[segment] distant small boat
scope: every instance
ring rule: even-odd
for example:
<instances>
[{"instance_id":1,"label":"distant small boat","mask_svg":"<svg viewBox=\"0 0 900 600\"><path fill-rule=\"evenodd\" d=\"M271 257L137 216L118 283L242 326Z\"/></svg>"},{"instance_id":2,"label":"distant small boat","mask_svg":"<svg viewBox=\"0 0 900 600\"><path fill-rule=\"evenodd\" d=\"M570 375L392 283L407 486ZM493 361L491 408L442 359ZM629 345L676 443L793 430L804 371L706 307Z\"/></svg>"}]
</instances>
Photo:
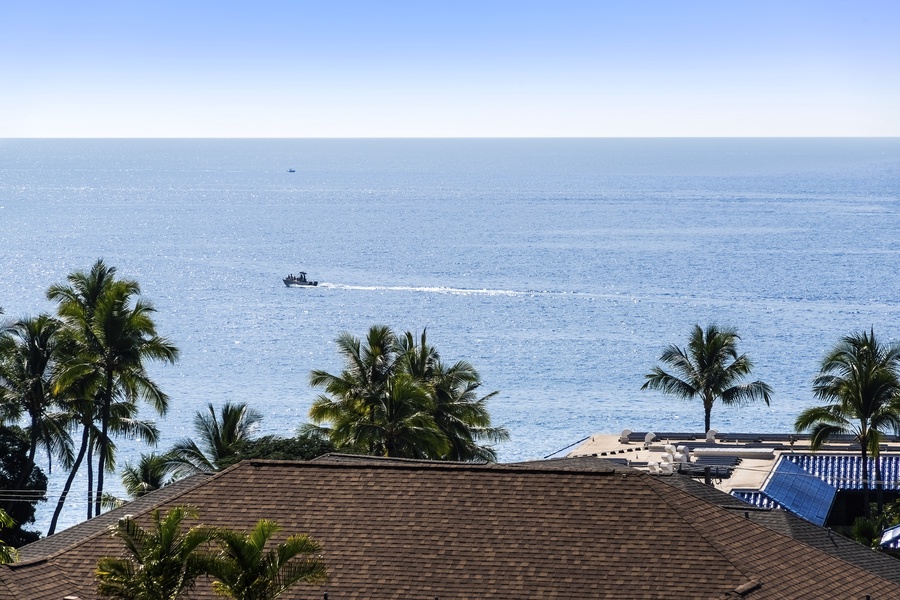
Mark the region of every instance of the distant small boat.
<instances>
[{"instance_id":1,"label":"distant small boat","mask_svg":"<svg viewBox=\"0 0 900 600\"><path fill-rule=\"evenodd\" d=\"M296 276L291 274L283 279L284 284L288 287L296 287L317 286L319 281L308 281L305 272L301 272Z\"/></svg>"},{"instance_id":2,"label":"distant small boat","mask_svg":"<svg viewBox=\"0 0 900 600\"><path fill-rule=\"evenodd\" d=\"M291 168L286 171L290 173L295 173L296 171L295 169Z\"/></svg>"}]
</instances>

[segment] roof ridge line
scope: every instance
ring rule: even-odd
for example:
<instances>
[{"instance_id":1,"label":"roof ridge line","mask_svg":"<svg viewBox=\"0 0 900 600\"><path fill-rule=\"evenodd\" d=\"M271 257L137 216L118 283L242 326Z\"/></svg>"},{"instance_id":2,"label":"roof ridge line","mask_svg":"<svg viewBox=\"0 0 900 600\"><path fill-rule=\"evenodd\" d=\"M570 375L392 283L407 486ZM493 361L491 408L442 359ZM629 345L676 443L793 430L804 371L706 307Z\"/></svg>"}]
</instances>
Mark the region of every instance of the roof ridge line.
<instances>
[{"instance_id":1,"label":"roof ridge line","mask_svg":"<svg viewBox=\"0 0 900 600\"><path fill-rule=\"evenodd\" d=\"M670 502L666 495L661 493L657 486L661 482L656 482L653 478L658 475L643 474L654 483L647 486L681 518L684 523L707 543L710 547L748 581L762 582L762 578L758 575L752 575L748 573L723 552L716 538L704 532L703 528L698 528L692 519L688 519L682 514L681 505ZM702 502L718 509L723 509L723 513L733 516L718 505L700 498L673 486L666 486L671 490L675 490L693 501ZM768 530L764 527L749 520L753 526Z\"/></svg>"},{"instance_id":2,"label":"roof ridge line","mask_svg":"<svg viewBox=\"0 0 900 600\"><path fill-rule=\"evenodd\" d=\"M370 462L363 462L365 458L358 462L302 461L255 459L244 460L217 474L216 477L244 464L255 467L264 466L279 466L288 467L349 469L354 468L406 470L471 471L509 472L537 474L565 474L585 476L635 475L641 473L633 468L630 473L614 470L607 471L566 468L528 467L521 464L479 463L464 463L448 461L420 461L416 459L404 459L412 462L402 462L397 459L389 458L381 462L378 457L366 457L375 459Z\"/></svg>"}]
</instances>

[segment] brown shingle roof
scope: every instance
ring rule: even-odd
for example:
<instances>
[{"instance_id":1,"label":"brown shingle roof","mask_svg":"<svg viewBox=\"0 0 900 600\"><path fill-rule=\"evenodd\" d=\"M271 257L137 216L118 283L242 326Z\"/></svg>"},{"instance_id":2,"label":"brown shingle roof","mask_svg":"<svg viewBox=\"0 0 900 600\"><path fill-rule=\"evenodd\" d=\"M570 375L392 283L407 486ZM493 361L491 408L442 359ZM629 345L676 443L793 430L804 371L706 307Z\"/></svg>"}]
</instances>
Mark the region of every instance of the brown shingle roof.
<instances>
[{"instance_id":1,"label":"brown shingle roof","mask_svg":"<svg viewBox=\"0 0 900 600\"><path fill-rule=\"evenodd\" d=\"M198 507L204 524L248 529L259 518L271 518L284 525L283 535L304 531L322 543L332 579L324 588L297 587L283 598L319 598L326 589L331 600L407 598L537 598L700 599L742 597L754 600L774 598L900 598L900 586L673 487L652 476L617 468L576 469L570 466L487 466L425 462L327 461L305 462L246 461L167 501L163 507L187 503ZM42 562L0 569L0 586L5 582L21 600L60 600L62 591L93 600L92 572L100 555L121 552L115 539L96 534ZM29 573L52 568L73 583L72 590L45 590ZM214 597L202 583L204 598Z\"/></svg>"},{"instance_id":2,"label":"brown shingle roof","mask_svg":"<svg viewBox=\"0 0 900 600\"><path fill-rule=\"evenodd\" d=\"M185 491L201 484L212 475L204 473L200 473L185 478L159 489L148 493L118 508L109 511L89 520L84 521L48 537L43 538L19 549L19 560L23 562L47 557L78 543L91 536L104 532L126 514L136 514L160 504L170 498L181 495Z\"/></svg>"}]
</instances>

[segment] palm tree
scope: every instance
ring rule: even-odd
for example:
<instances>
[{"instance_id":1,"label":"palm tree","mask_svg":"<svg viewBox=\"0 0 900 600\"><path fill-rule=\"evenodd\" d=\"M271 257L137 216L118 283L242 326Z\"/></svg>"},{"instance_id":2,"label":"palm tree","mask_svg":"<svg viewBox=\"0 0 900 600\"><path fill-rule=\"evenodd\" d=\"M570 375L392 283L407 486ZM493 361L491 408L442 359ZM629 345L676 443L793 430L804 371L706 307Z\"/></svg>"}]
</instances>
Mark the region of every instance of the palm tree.
<instances>
[{"instance_id":1,"label":"palm tree","mask_svg":"<svg viewBox=\"0 0 900 600\"><path fill-rule=\"evenodd\" d=\"M348 403L365 402L382 394L390 378L393 374L397 357L397 337L388 326L372 326L369 330L365 345L357 338L346 332L341 334L336 341L339 351L345 362L345 369L337 376L318 370L311 371L310 386L324 388L327 394Z\"/></svg>"},{"instance_id":2,"label":"palm tree","mask_svg":"<svg viewBox=\"0 0 900 600\"><path fill-rule=\"evenodd\" d=\"M355 432L340 423L371 421L374 406L379 403L386 392L388 383L396 369L397 347L397 336L386 326L371 326L364 346L358 338L344 332L337 339L338 350L345 362L345 368L338 376L319 370L311 371L310 386L324 388L326 393L315 400L310 410L310 418L318 427L313 426L307 429L330 439L336 446L373 454L376 448L363 446L361 441L355 438ZM332 426L322 426L328 422Z\"/></svg>"},{"instance_id":3,"label":"palm tree","mask_svg":"<svg viewBox=\"0 0 900 600\"><path fill-rule=\"evenodd\" d=\"M83 379L77 382L71 382L65 389L58 385L55 388L57 395L65 398L65 409L68 415L68 419L73 428L80 428L81 434L79 449L73 461L69 464L64 465L69 472L62 491L59 497L49 526L47 536L52 535L55 531L59 517L64 506L76 476L91 444L92 436L96 439L96 432L95 421L97 404L95 399L96 393L92 390L91 381ZM89 483L88 496L88 513L91 514L92 508L91 496L93 489Z\"/></svg>"},{"instance_id":4,"label":"palm tree","mask_svg":"<svg viewBox=\"0 0 900 600\"><path fill-rule=\"evenodd\" d=\"M171 509L162 517L157 509L151 513L152 528L144 529L129 516L121 519L113 529L113 535L122 541L129 555L124 558L106 556L100 559L95 574L98 582L96 591L102 597L130 600L175 600L182 597L193 588L195 579L210 570L212 554L204 549L215 536L215 529L197 525L183 532L183 523L188 518L197 518L197 511L190 507L179 506Z\"/></svg>"},{"instance_id":5,"label":"palm tree","mask_svg":"<svg viewBox=\"0 0 900 600\"><path fill-rule=\"evenodd\" d=\"M101 433L95 422L98 405L92 394L80 388L68 388L73 395L73 399L67 406L71 412L70 421L81 428L81 440L79 450L73 463L69 468L69 474L57 503L48 531L48 536L54 533L60 515L79 468L87 455L89 465L91 452L97 447L101 438ZM138 408L135 403L127 399L119 401L118 395L110 406L109 434L117 436L124 436L138 439L153 446L158 442L159 432L153 422L137 419ZM115 445L108 436L105 470L112 473L115 469ZM89 478L89 486L88 519L94 506L93 493ZM81 383L91 384L90 380Z\"/></svg>"},{"instance_id":6,"label":"palm tree","mask_svg":"<svg viewBox=\"0 0 900 600\"><path fill-rule=\"evenodd\" d=\"M88 274L80 271L72 273L67 277L69 285L54 284L47 290L47 298L58 303L58 313L66 326L62 332L67 342L66 358L62 360L64 366L68 363L79 364L79 353L84 354L89 346L96 350L91 329L97 306L102 296L116 283L114 267L108 267L99 259L92 267ZM67 396L69 413L81 428L82 434L80 449L70 469L66 484L58 502L48 535L54 533L56 521L69 492L71 484L87 453L88 459L88 496L87 517L91 518L93 514L93 452L92 435L94 440L98 436L93 432L94 422L100 419L98 408L102 401L103 393L98 379L93 372L81 373L76 377L62 369L63 376L56 381L55 394Z\"/></svg>"},{"instance_id":7,"label":"palm tree","mask_svg":"<svg viewBox=\"0 0 900 600\"><path fill-rule=\"evenodd\" d=\"M262 417L259 412L248 407L246 403L233 404L226 401L218 417L212 403L208 404L207 412L197 412L194 418L194 426L200 441L199 447L193 439L187 438L179 441L169 453L167 459L169 465L177 477L202 472L216 472L222 467L222 461L233 456L240 445L250 439Z\"/></svg>"},{"instance_id":8,"label":"palm tree","mask_svg":"<svg viewBox=\"0 0 900 600\"><path fill-rule=\"evenodd\" d=\"M169 456L165 454L150 453L152 454L141 454L140 459L136 465L126 462L122 471L121 478L126 492L133 499L137 498L171 483L172 470Z\"/></svg>"},{"instance_id":9,"label":"palm tree","mask_svg":"<svg viewBox=\"0 0 900 600\"><path fill-rule=\"evenodd\" d=\"M52 535L55 531L58 520L78 471L84 459L91 441L92 430L95 431L94 420L96 413L96 406L90 394L83 390L70 386L66 391L69 396L69 402L66 404L70 421L73 426L81 429L81 437L78 451L73 461L64 467L69 471L62 491L59 497L49 526L47 536ZM92 508L91 497L92 487L89 487L88 506L89 513Z\"/></svg>"},{"instance_id":10,"label":"palm tree","mask_svg":"<svg viewBox=\"0 0 900 600\"><path fill-rule=\"evenodd\" d=\"M21 489L35 465L35 458L39 445L46 451L51 473L53 456L59 457L65 465L72 462L72 442L67 430L68 422L65 413L53 409L58 408L57 400L52 393L52 376L61 342L59 334L61 323L48 315L43 314L35 318L25 318L14 323L0 341L0 392L8 411L7 417L18 417L23 413L27 416L28 424L25 429L29 439L29 445L26 463L18 479L13 485L13 489Z\"/></svg>"},{"instance_id":11,"label":"palm tree","mask_svg":"<svg viewBox=\"0 0 900 600\"><path fill-rule=\"evenodd\" d=\"M432 413L438 427L450 443L450 449L442 458L454 461L479 461L496 462L497 458L496 452L492 446L480 444L481 441L502 442L509 439L509 433L505 428L493 427L486 404L489 399L497 395L497 390L479 398L477 392L481 385L480 376L471 364L462 360L448 368L439 361L435 365L429 382L434 404Z\"/></svg>"},{"instance_id":12,"label":"palm tree","mask_svg":"<svg viewBox=\"0 0 900 600\"><path fill-rule=\"evenodd\" d=\"M412 332L406 332L399 340L400 355L398 361L400 369L425 385L432 398L431 414L437 426L449 442L449 450L441 459L457 461L497 461L496 451L489 445L479 445L479 441L501 442L508 440L509 436L507 429L492 426L486 404L489 399L497 395L496 391L481 397L476 396L482 383L479 374L470 363L461 360L449 367L443 364L439 352L427 342L426 330L423 331L417 344Z\"/></svg>"},{"instance_id":13,"label":"palm tree","mask_svg":"<svg viewBox=\"0 0 900 600\"><path fill-rule=\"evenodd\" d=\"M319 428L311 427L308 431L316 431L329 439L340 449L368 454L412 458L436 458L447 449L448 444L430 414L432 403L427 391L415 378L401 371L400 360L405 350L394 333L388 326L371 326L364 343L348 333L341 334L336 342L345 362L345 369L337 376L321 371L312 371L310 379L311 386L324 388L328 395L320 395L314 402L310 410L310 418Z\"/></svg>"},{"instance_id":14,"label":"palm tree","mask_svg":"<svg viewBox=\"0 0 900 600\"><path fill-rule=\"evenodd\" d=\"M397 374L388 381L382 393L366 402L344 402L339 399L333 401L323 396L317 399L310 411L311 418L317 422L327 421L331 426L320 430L327 432L327 437L338 449L372 455L411 458L436 458L448 451L449 444L431 415L431 399L427 391L406 374ZM316 428L308 428L307 433L317 433Z\"/></svg>"},{"instance_id":15,"label":"palm tree","mask_svg":"<svg viewBox=\"0 0 900 600\"><path fill-rule=\"evenodd\" d=\"M281 528L273 521L264 519L257 522L254 528L246 533L224 530L218 530L217 537L222 549L221 554L210 565L209 573L216 579L211 586L218 595L235 600L273 600L297 583L319 584L328 580L328 573L320 554L321 546L305 534L294 535L266 551L265 547L269 541Z\"/></svg>"},{"instance_id":16,"label":"palm tree","mask_svg":"<svg viewBox=\"0 0 900 600\"><path fill-rule=\"evenodd\" d=\"M448 452L450 444L432 416L434 405L428 390L406 373L397 373L390 379L385 391L363 416L352 422L339 423L338 427L347 427L351 439L355 439L360 446L370 448L370 453L384 456L425 459L441 457Z\"/></svg>"},{"instance_id":17,"label":"palm tree","mask_svg":"<svg viewBox=\"0 0 900 600\"><path fill-rule=\"evenodd\" d=\"M664 350L659 360L672 368L675 374L670 374L658 366L645 376L646 380L641 389L654 389L687 400L699 397L703 403L705 415L705 431L710 431L712 405L718 400L728 406L738 406L753 401L763 400L768 406L772 392L770 386L760 380L749 383L739 383L751 371L752 363L746 355L737 355L736 344L740 337L733 328L723 328L710 324L704 331L698 324L693 328L686 350L672 344Z\"/></svg>"},{"instance_id":18,"label":"palm tree","mask_svg":"<svg viewBox=\"0 0 900 600\"><path fill-rule=\"evenodd\" d=\"M18 559L18 554L16 549L0 540L0 564L5 564L14 562ZM15 526L15 522L4 510L0 509L0 528L11 528Z\"/></svg>"},{"instance_id":19,"label":"palm tree","mask_svg":"<svg viewBox=\"0 0 900 600\"><path fill-rule=\"evenodd\" d=\"M340 449L377 455L452 460L496 460L493 448L477 443L483 440L502 441L508 438L507 430L491 426L485 402L497 392L478 398L476 390L482 385L477 372L469 363L461 361L448 368L441 363L439 352L428 343L424 330L419 341L409 332L398 338L387 326L373 326L369 331L365 345L346 332L338 338L338 346L347 367L337 376L322 371L312 371L310 385L325 388L326 393L315 400L310 410L310 417L314 424L306 427L304 431L325 436Z\"/></svg>"},{"instance_id":20,"label":"palm tree","mask_svg":"<svg viewBox=\"0 0 900 600\"><path fill-rule=\"evenodd\" d=\"M795 426L798 431L811 431L811 449L816 450L831 437L838 434L853 434L859 443L862 462L862 479L865 516L870 518L868 462L869 452L877 459L880 439L884 431L900 429L900 344L879 344L873 330L846 336L823 358L819 373L813 381L814 396L825 404L805 409L796 419Z\"/></svg>"},{"instance_id":21,"label":"palm tree","mask_svg":"<svg viewBox=\"0 0 900 600\"><path fill-rule=\"evenodd\" d=\"M168 398L147 375L145 361L156 360L174 363L178 356L178 349L167 340L157 335L151 315L155 310L149 302L133 298L141 293L136 281L115 279L115 268L109 268L99 259L89 273L75 272L68 276L69 286L51 286L47 297L58 302L58 311L77 346L77 351L65 364L60 377L62 386L86 378L95 378L99 411L100 430L97 481L94 511L100 513L105 471L110 448L109 431L113 398L119 394L131 403L141 398L149 402L160 415L165 414Z\"/></svg>"}]
</instances>

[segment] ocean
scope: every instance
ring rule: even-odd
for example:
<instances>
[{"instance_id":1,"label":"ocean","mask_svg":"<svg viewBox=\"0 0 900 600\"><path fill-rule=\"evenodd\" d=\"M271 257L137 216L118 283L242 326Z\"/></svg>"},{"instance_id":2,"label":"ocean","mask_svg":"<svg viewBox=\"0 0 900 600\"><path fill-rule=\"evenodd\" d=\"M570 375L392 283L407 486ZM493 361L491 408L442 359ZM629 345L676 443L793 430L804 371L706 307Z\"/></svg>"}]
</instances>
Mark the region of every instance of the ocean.
<instances>
[{"instance_id":1,"label":"ocean","mask_svg":"<svg viewBox=\"0 0 900 600\"><path fill-rule=\"evenodd\" d=\"M639 388L666 344L684 345L693 324L735 326L757 377L774 387L773 404L713 409L713 427L722 432L790 430L799 411L814 403L810 386L822 355L844 335L872 327L883 340L900 342L900 139L69 140L0 140L0 303L7 319L54 311L44 292L74 270L87 270L98 257L140 283L144 297L155 304L157 329L182 350L178 365L151 365L151 376L170 397L170 412L158 420L164 449L192 432L192 416L209 403L246 402L264 414L259 434L290 435L302 424L318 391L307 385L311 369L341 370L334 340L344 330L361 337L373 323L426 334L447 361L468 360L481 372L484 392L499 391L489 406L495 424L508 428L512 439L499 447L502 462L546 457L593 433L631 430L702 431L703 407ZM84 516L84 479L77 481L60 525L72 525ZM281 278L303 270L320 284L314 288L285 288ZM117 440L120 464L151 450L134 441ZM63 473L53 472L49 491L53 502L63 482ZM41 507L38 527L46 529L53 503ZM120 492L116 475L109 491Z\"/></svg>"}]
</instances>

